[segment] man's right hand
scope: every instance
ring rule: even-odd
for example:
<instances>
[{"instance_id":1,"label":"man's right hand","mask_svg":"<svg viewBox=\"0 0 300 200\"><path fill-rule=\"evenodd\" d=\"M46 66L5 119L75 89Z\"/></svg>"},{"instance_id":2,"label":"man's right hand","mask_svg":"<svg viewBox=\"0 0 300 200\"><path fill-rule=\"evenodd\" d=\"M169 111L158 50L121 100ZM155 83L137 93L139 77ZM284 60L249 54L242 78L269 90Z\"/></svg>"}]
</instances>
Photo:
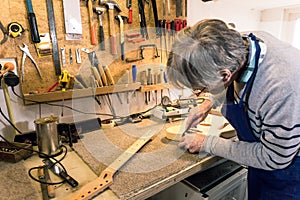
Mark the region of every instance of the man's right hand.
<instances>
[{"instance_id":1,"label":"man's right hand","mask_svg":"<svg viewBox=\"0 0 300 200\"><path fill-rule=\"evenodd\" d=\"M209 100L203 100L205 101L196 107L192 108L189 112L188 117L186 123L186 128L195 127L204 120L207 116L209 112L212 108L213 107L213 103Z\"/></svg>"}]
</instances>

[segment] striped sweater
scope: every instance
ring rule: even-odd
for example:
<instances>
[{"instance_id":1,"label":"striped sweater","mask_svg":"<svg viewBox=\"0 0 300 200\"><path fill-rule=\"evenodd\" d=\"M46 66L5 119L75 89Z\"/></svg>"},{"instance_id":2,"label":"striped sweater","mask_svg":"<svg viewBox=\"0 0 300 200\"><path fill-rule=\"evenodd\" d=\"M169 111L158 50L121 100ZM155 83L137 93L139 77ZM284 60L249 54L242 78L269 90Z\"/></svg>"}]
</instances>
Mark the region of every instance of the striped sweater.
<instances>
[{"instance_id":1,"label":"striped sweater","mask_svg":"<svg viewBox=\"0 0 300 200\"><path fill-rule=\"evenodd\" d=\"M279 40L267 33L263 32L252 32L258 37L263 40L267 47L267 51L264 59L259 66L249 98L248 104L249 108L248 113L251 129L260 142L250 143L241 141L237 142L220 138L215 136L208 136L205 141L204 147L207 152L229 159L248 166L267 170L282 169L290 165L293 160L296 156L300 156L299 150L300 146L300 60L300 50L295 49L290 45ZM237 91L239 95L243 91Z\"/></svg>"}]
</instances>

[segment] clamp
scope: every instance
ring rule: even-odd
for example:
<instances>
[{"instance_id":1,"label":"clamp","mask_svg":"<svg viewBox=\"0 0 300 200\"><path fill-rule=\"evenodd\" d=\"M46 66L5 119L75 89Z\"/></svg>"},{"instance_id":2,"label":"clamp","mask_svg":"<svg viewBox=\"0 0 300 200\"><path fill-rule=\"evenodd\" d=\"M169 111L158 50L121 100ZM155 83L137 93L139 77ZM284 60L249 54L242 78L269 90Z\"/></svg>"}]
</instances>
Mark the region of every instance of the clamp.
<instances>
[{"instance_id":1,"label":"clamp","mask_svg":"<svg viewBox=\"0 0 300 200\"><path fill-rule=\"evenodd\" d=\"M37 64L33 58L31 54L27 45L23 43L24 47L20 46L18 47L22 50L20 51L23 51L22 64L21 66L22 78L23 83L25 81L25 77L24 68L26 56L27 58L28 56L34 65L41 79L43 79L39 68Z\"/></svg>"},{"instance_id":2,"label":"clamp","mask_svg":"<svg viewBox=\"0 0 300 200\"><path fill-rule=\"evenodd\" d=\"M145 48L153 48L154 54L153 58L157 58L160 57L158 54L157 46L154 44L144 44L146 45L141 45L139 48L139 57L137 58L126 58L126 60L125 60L127 63L139 61L144 59L145 58L143 52Z\"/></svg>"},{"instance_id":3,"label":"clamp","mask_svg":"<svg viewBox=\"0 0 300 200\"><path fill-rule=\"evenodd\" d=\"M67 70L63 70L61 75L59 77L59 82L60 82L62 87L62 91L66 91L67 85L70 81L72 76L69 74Z\"/></svg>"}]
</instances>

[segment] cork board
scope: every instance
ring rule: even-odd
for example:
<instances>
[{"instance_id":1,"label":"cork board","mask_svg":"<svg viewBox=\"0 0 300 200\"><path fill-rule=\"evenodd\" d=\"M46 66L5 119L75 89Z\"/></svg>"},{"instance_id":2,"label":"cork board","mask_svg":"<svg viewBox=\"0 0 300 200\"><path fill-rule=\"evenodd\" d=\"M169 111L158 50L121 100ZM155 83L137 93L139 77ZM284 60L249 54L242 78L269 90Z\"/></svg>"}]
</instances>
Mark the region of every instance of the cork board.
<instances>
[{"instance_id":1,"label":"cork board","mask_svg":"<svg viewBox=\"0 0 300 200\"><path fill-rule=\"evenodd\" d=\"M113 183L109 188L121 199L134 199L136 193L190 166L200 161L208 156L208 154L204 152L199 154L191 154L182 149L178 148L178 142L166 139L166 129L169 127L174 125L174 123L166 123L154 121L150 122L143 119L143 122L136 124L128 124L113 128L114 129L104 129L85 134L79 143L74 143L74 149L78 154L90 167L98 175L124 151L141 136L147 132L150 131L157 133L156 137L142 148L139 152L124 165L115 176ZM182 122L175 122L179 125Z\"/></svg>"},{"instance_id":2,"label":"cork board","mask_svg":"<svg viewBox=\"0 0 300 200\"><path fill-rule=\"evenodd\" d=\"M156 44L161 54L162 51L162 58L153 59L153 49L145 49L144 54L146 59L132 63L126 63L120 59L120 27L117 19L114 24L118 40L118 55L114 56L110 54L109 35L108 12L105 12L102 16L103 19L104 33L106 41L106 51L99 51L99 44L91 45L91 39L87 5L85 1L80 1L80 12L83 32L81 40L66 40L65 35L63 4L61 0L53 0L54 11L55 15L57 39L59 48L65 47L66 51L67 65L60 68L68 70L69 74L74 75L80 74L87 77L90 75L82 68L90 68L88 57L86 53L81 52L81 57L82 63L76 63L75 58L75 50L85 48L91 51L96 51L100 64L104 65L108 65L116 83L128 68L129 70L134 63L136 66L156 64L165 66L167 56L166 47L161 45L160 39L155 37L154 19L151 7L146 2L144 8L149 36L149 40L136 44L129 43L125 37L125 54L127 58L135 58L138 56L139 46L145 44ZM54 83L58 81L58 76L55 75L55 71L52 56L38 57L35 46L32 42L29 30L29 26L27 18L27 11L25 1L13 0L3 0L0 9L1 17L0 19L5 27L11 22L19 22L26 31L19 37L15 38L9 37L8 41L0 46L0 58L16 58L18 62L18 66L21 67L22 52L19 48L20 45L27 44L32 55L40 68L43 79L40 79L37 72L29 58L25 60L25 81L21 83L21 89L24 95L30 92L39 90L43 92L47 91ZM46 4L46 1L32 0L33 9L36 16L39 33L49 33L49 29ZM138 9L137 1L133 1L133 24L124 23L124 29L125 33L136 33L140 32ZM170 14L162 15L162 0L157 0L158 18L161 19L172 20L176 18L175 0L170 0ZM124 16L128 16L128 9L126 6L126 0L115 0L121 9L120 14L115 10L115 15L119 14ZM97 14L93 13L93 21L96 25L97 36L99 23ZM69 64L69 49L72 49L73 64ZM99 7L99 0L93 2L93 7ZM185 13L184 8L184 0L183 3L183 13ZM178 18L184 19L184 16ZM3 33L0 33L1 38ZM170 50L170 43L168 45Z\"/></svg>"}]
</instances>

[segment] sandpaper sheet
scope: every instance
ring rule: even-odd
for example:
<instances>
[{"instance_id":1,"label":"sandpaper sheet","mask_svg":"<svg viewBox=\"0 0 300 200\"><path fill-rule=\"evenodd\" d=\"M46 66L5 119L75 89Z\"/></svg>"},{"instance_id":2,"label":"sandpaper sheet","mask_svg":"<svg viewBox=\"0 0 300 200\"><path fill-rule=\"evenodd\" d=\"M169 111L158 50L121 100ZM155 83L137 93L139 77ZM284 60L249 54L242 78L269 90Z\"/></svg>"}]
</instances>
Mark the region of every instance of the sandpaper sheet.
<instances>
[{"instance_id":1,"label":"sandpaper sheet","mask_svg":"<svg viewBox=\"0 0 300 200\"><path fill-rule=\"evenodd\" d=\"M105 129L92 132L84 135L80 142L74 144L74 149L96 174L99 174L123 152L142 135L150 131L156 133L156 137L148 143L122 167L114 177L113 184L110 186L111 190L117 194L120 199L130 199L136 192L161 180L199 161L208 156L206 153L195 154L191 154L177 147L178 142L169 140L165 136L165 130L169 127L179 123L166 123L148 120L150 121L136 124L128 124L113 128L114 129Z\"/></svg>"},{"instance_id":2,"label":"sandpaper sheet","mask_svg":"<svg viewBox=\"0 0 300 200\"><path fill-rule=\"evenodd\" d=\"M28 173L24 165L24 161L20 161L16 163L11 163L0 161L0 200L22 200L38 200L42 198L39 195L38 191L33 181L29 178Z\"/></svg>"}]
</instances>

